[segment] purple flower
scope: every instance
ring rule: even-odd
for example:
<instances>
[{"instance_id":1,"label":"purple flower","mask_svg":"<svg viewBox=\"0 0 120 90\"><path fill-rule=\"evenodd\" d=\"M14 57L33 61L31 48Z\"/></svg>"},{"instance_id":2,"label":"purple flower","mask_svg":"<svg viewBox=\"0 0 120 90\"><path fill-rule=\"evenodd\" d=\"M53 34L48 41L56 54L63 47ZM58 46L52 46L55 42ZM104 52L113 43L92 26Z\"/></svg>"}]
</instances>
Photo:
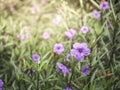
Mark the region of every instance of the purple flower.
<instances>
[{"instance_id":1,"label":"purple flower","mask_svg":"<svg viewBox=\"0 0 120 90\"><path fill-rule=\"evenodd\" d=\"M77 61L81 61L84 60L84 57L89 55L90 54L90 50L87 45L87 43L76 43L74 44L73 45L73 49L71 49L71 56L73 56Z\"/></svg>"},{"instance_id":2,"label":"purple flower","mask_svg":"<svg viewBox=\"0 0 120 90\"><path fill-rule=\"evenodd\" d=\"M62 72L64 75L65 77L67 73L68 74L69 74L69 70L66 66L59 62L57 62L57 65L59 69L58 72Z\"/></svg>"},{"instance_id":3,"label":"purple flower","mask_svg":"<svg viewBox=\"0 0 120 90\"><path fill-rule=\"evenodd\" d=\"M70 60L70 56L72 55L68 54L67 53L66 60L67 61L69 62Z\"/></svg>"},{"instance_id":4,"label":"purple flower","mask_svg":"<svg viewBox=\"0 0 120 90\"><path fill-rule=\"evenodd\" d=\"M90 73L89 66L85 66L82 70L82 73L85 75L89 75Z\"/></svg>"},{"instance_id":5,"label":"purple flower","mask_svg":"<svg viewBox=\"0 0 120 90\"><path fill-rule=\"evenodd\" d=\"M56 26L57 25L61 22L61 17L60 16L56 17L54 20L53 18L53 22Z\"/></svg>"},{"instance_id":6,"label":"purple flower","mask_svg":"<svg viewBox=\"0 0 120 90\"><path fill-rule=\"evenodd\" d=\"M64 51L64 47L61 43L57 43L54 45L53 52L59 55Z\"/></svg>"},{"instance_id":7,"label":"purple flower","mask_svg":"<svg viewBox=\"0 0 120 90\"><path fill-rule=\"evenodd\" d=\"M29 69L27 72L27 74L31 74L35 73L35 69Z\"/></svg>"},{"instance_id":8,"label":"purple flower","mask_svg":"<svg viewBox=\"0 0 120 90\"><path fill-rule=\"evenodd\" d=\"M61 14L62 12L61 8L60 10L59 8L57 11L57 14Z\"/></svg>"},{"instance_id":9,"label":"purple flower","mask_svg":"<svg viewBox=\"0 0 120 90\"><path fill-rule=\"evenodd\" d=\"M65 90L72 90L70 86L67 86Z\"/></svg>"},{"instance_id":10,"label":"purple flower","mask_svg":"<svg viewBox=\"0 0 120 90\"><path fill-rule=\"evenodd\" d=\"M17 37L18 38L21 40L24 40L29 38L30 34L28 33L24 33L26 34L18 34Z\"/></svg>"},{"instance_id":11,"label":"purple flower","mask_svg":"<svg viewBox=\"0 0 120 90\"><path fill-rule=\"evenodd\" d=\"M37 63L38 63L38 61L40 57L38 54L33 54L32 57L33 61Z\"/></svg>"},{"instance_id":12,"label":"purple flower","mask_svg":"<svg viewBox=\"0 0 120 90\"><path fill-rule=\"evenodd\" d=\"M76 35L76 31L74 29L70 29L70 30L65 32L64 35L65 33L66 38L71 39L75 37Z\"/></svg>"},{"instance_id":13,"label":"purple flower","mask_svg":"<svg viewBox=\"0 0 120 90\"><path fill-rule=\"evenodd\" d=\"M9 8L11 12L15 11L15 8L13 7L11 7Z\"/></svg>"},{"instance_id":14,"label":"purple flower","mask_svg":"<svg viewBox=\"0 0 120 90\"><path fill-rule=\"evenodd\" d=\"M120 21L120 15L119 13L118 18Z\"/></svg>"},{"instance_id":15,"label":"purple flower","mask_svg":"<svg viewBox=\"0 0 120 90\"><path fill-rule=\"evenodd\" d=\"M24 34L18 34L17 37L18 39L22 40L26 39L25 38Z\"/></svg>"},{"instance_id":16,"label":"purple flower","mask_svg":"<svg viewBox=\"0 0 120 90\"><path fill-rule=\"evenodd\" d=\"M94 18L99 19L100 19L101 15L97 10L94 10L93 13Z\"/></svg>"},{"instance_id":17,"label":"purple flower","mask_svg":"<svg viewBox=\"0 0 120 90\"><path fill-rule=\"evenodd\" d=\"M2 88L4 83L0 78L0 88Z\"/></svg>"},{"instance_id":18,"label":"purple flower","mask_svg":"<svg viewBox=\"0 0 120 90\"><path fill-rule=\"evenodd\" d=\"M44 32L42 36L44 40L45 39L49 39L50 38L50 34L48 32Z\"/></svg>"},{"instance_id":19,"label":"purple flower","mask_svg":"<svg viewBox=\"0 0 120 90\"><path fill-rule=\"evenodd\" d=\"M102 2L100 5L100 9L104 11L110 8L109 3L106 1Z\"/></svg>"},{"instance_id":20,"label":"purple flower","mask_svg":"<svg viewBox=\"0 0 120 90\"><path fill-rule=\"evenodd\" d=\"M82 33L85 34L89 31L88 27L86 26L82 26L81 29Z\"/></svg>"},{"instance_id":21,"label":"purple flower","mask_svg":"<svg viewBox=\"0 0 120 90\"><path fill-rule=\"evenodd\" d=\"M33 3L32 5L31 12L32 14L36 14L39 8L39 5L37 3Z\"/></svg>"},{"instance_id":22,"label":"purple flower","mask_svg":"<svg viewBox=\"0 0 120 90\"><path fill-rule=\"evenodd\" d=\"M35 73L35 69L32 69L32 73Z\"/></svg>"}]
</instances>

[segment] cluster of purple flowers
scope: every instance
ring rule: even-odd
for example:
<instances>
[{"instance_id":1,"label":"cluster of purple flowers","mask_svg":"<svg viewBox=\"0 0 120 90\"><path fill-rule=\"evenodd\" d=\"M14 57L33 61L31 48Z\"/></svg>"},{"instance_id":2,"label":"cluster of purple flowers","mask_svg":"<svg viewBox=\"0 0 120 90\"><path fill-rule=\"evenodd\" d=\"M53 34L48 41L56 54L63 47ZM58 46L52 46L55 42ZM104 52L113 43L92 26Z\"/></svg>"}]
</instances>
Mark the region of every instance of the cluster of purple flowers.
<instances>
[{"instance_id":1,"label":"cluster of purple flowers","mask_svg":"<svg viewBox=\"0 0 120 90\"><path fill-rule=\"evenodd\" d=\"M102 2L99 6L102 11L105 11L110 8L109 3L107 1L103 1L105 2ZM93 10L93 14L94 18L99 19L100 19L101 15L99 11L95 10Z\"/></svg>"},{"instance_id":2,"label":"cluster of purple flowers","mask_svg":"<svg viewBox=\"0 0 120 90\"><path fill-rule=\"evenodd\" d=\"M87 43L83 43L85 42L81 43L77 43L73 44L73 50L72 48L70 54L71 52L71 56L73 56L77 61L81 61L84 60L84 57L89 55L90 53L90 49L88 47Z\"/></svg>"},{"instance_id":3,"label":"cluster of purple flowers","mask_svg":"<svg viewBox=\"0 0 120 90\"><path fill-rule=\"evenodd\" d=\"M73 50L72 48L69 54L67 54L66 59L68 61L70 61L70 56L73 56L77 61L81 61L84 60L84 57L89 55L90 53L90 49L88 47L87 43L83 42L84 43L77 43L73 44ZM62 72L64 75L65 76L70 73L69 69L64 65L62 63L58 62L56 63L58 64L56 64L58 68L58 73ZM58 54L61 54L64 50L63 45L61 44L55 44L53 51ZM89 75L90 73L89 66L85 66L82 70L83 71L81 71L83 75ZM71 85L67 86L65 90L71 90L73 89L69 86Z\"/></svg>"},{"instance_id":4,"label":"cluster of purple flowers","mask_svg":"<svg viewBox=\"0 0 120 90\"><path fill-rule=\"evenodd\" d=\"M0 90L2 90L2 88L4 84L4 83L0 78Z\"/></svg>"},{"instance_id":5,"label":"cluster of purple flowers","mask_svg":"<svg viewBox=\"0 0 120 90\"><path fill-rule=\"evenodd\" d=\"M83 61L86 56L90 55L90 49L88 47L87 43L83 42L81 43L75 43L73 44L73 48L71 50L69 54L67 54L66 59L68 61L70 61L70 56L73 56L74 57L76 61ZM69 69L63 64L59 62L56 63L56 64L58 68L58 71L56 72L61 73L61 71L64 75L65 76L70 73ZM64 49L64 46L60 43L56 43L53 48L53 52L59 55L63 53ZM66 38L69 39L73 39L76 35L76 31L73 29L68 30L70 31L65 31L64 33ZM110 8L109 3L106 1L105 1L100 4L100 8L103 12L104 11ZM88 67L87 65L83 67L81 71L83 75L88 75L90 74L89 65ZM99 19L100 19L101 15L99 11L95 10L93 10L93 14L94 18ZM53 22L56 26L57 25L61 22L61 17L59 16L55 18L54 17ZM89 30L90 29L86 26L82 26L80 30L83 34L86 34ZM32 57L33 61L37 63L38 63L40 56L37 54L33 54ZM44 32L42 36L45 40L46 39L50 38L50 34L48 32ZM35 9L34 11L38 9L38 5L37 4L33 4L34 9ZM71 90L73 89L69 86L71 85L67 86L65 90ZM22 35L17 36L22 39L26 38L24 37L22 37L24 36ZM0 84L1 85L0 88L2 86L1 81ZM60 13L59 10L58 13Z\"/></svg>"}]
</instances>

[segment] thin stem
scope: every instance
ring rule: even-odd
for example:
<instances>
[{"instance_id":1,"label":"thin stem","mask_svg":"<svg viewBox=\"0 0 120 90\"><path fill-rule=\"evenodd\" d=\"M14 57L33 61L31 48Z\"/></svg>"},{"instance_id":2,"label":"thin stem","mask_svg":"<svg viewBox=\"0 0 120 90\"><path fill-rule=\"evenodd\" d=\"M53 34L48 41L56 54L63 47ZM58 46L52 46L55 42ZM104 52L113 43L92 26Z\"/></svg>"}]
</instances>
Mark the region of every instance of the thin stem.
<instances>
[{"instance_id":1,"label":"thin stem","mask_svg":"<svg viewBox=\"0 0 120 90\"><path fill-rule=\"evenodd\" d=\"M37 73L37 90L39 90L39 70ZM37 66L37 69L39 69L39 63Z\"/></svg>"},{"instance_id":2,"label":"thin stem","mask_svg":"<svg viewBox=\"0 0 120 90\"><path fill-rule=\"evenodd\" d=\"M116 31L118 31L114 29L113 33L112 44L111 46L113 47L111 50L109 63L108 65L111 65L109 64L113 63L114 54L116 49L115 45L116 43Z\"/></svg>"}]
</instances>

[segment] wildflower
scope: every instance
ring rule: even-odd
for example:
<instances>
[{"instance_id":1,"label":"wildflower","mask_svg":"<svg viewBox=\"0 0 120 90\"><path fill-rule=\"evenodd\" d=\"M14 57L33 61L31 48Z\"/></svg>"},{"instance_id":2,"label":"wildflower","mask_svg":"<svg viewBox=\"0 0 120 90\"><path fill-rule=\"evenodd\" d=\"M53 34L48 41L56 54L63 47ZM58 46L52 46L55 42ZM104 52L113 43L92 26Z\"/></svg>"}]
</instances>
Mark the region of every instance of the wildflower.
<instances>
[{"instance_id":1,"label":"wildflower","mask_svg":"<svg viewBox=\"0 0 120 90\"><path fill-rule=\"evenodd\" d=\"M60 10L59 8L57 11L57 14L61 14L62 12L61 8Z\"/></svg>"},{"instance_id":2,"label":"wildflower","mask_svg":"<svg viewBox=\"0 0 120 90\"><path fill-rule=\"evenodd\" d=\"M72 90L70 86L67 86L65 90Z\"/></svg>"},{"instance_id":3,"label":"wildflower","mask_svg":"<svg viewBox=\"0 0 120 90\"><path fill-rule=\"evenodd\" d=\"M69 74L69 70L66 66L59 62L57 62L57 65L59 69L58 72L62 72L64 75L65 77L67 73L68 74Z\"/></svg>"},{"instance_id":4,"label":"wildflower","mask_svg":"<svg viewBox=\"0 0 120 90\"><path fill-rule=\"evenodd\" d=\"M81 61L84 60L84 57L89 55L90 54L90 50L87 45L87 43L76 43L74 44L73 45L73 49L71 49L71 56L73 56L77 61Z\"/></svg>"},{"instance_id":5,"label":"wildflower","mask_svg":"<svg viewBox=\"0 0 120 90\"><path fill-rule=\"evenodd\" d=\"M0 78L0 89L1 87L2 88L4 83ZM1 90L2 90L3 89L1 89Z\"/></svg>"},{"instance_id":6,"label":"wildflower","mask_svg":"<svg viewBox=\"0 0 120 90\"><path fill-rule=\"evenodd\" d=\"M81 29L82 33L85 34L89 31L88 27L86 26L82 26Z\"/></svg>"},{"instance_id":7,"label":"wildflower","mask_svg":"<svg viewBox=\"0 0 120 90\"><path fill-rule=\"evenodd\" d=\"M32 73L35 73L35 69L32 69Z\"/></svg>"},{"instance_id":8,"label":"wildflower","mask_svg":"<svg viewBox=\"0 0 120 90\"><path fill-rule=\"evenodd\" d=\"M82 73L85 75L89 75L90 73L89 66L85 66L82 70Z\"/></svg>"},{"instance_id":9,"label":"wildflower","mask_svg":"<svg viewBox=\"0 0 120 90\"><path fill-rule=\"evenodd\" d=\"M32 5L31 12L32 14L36 14L39 8L39 5L37 3L33 3Z\"/></svg>"},{"instance_id":10,"label":"wildflower","mask_svg":"<svg viewBox=\"0 0 120 90\"><path fill-rule=\"evenodd\" d=\"M20 34L18 34L17 37L18 38L21 40L24 40L25 39L24 35Z\"/></svg>"},{"instance_id":11,"label":"wildflower","mask_svg":"<svg viewBox=\"0 0 120 90\"><path fill-rule=\"evenodd\" d=\"M76 31L74 29L70 29L70 30L65 32L64 35L65 33L66 38L71 39L75 37L76 35Z\"/></svg>"},{"instance_id":12,"label":"wildflower","mask_svg":"<svg viewBox=\"0 0 120 90\"><path fill-rule=\"evenodd\" d=\"M59 55L64 51L64 47L63 46L61 43L57 43L54 45L53 52Z\"/></svg>"},{"instance_id":13,"label":"wildflower","mask_svg":"<svg viewBox=\"0 0 120 90\"><path fill-rule=\"evenodd\" d=\"M66 60L66 61L70 61L70 56L72 55L68 54L67 53Z\"/></svg>"},{"instance_id":14,"label":"wildflower","mask_svg":"<svg viewBox=\"0 0 120 90\"><path fill-rule=\"evenodd\" d=\"M100 9L104 11L110 8L109 3L106 1L102 2L100 5Z\"/></svg>"},{"instance_id":15,"label":"wildflower","mask_svg":"<svg viewBox=\"0 0 120 90\"><path fill-rule=\"evenodd\" d=\"M56 17L54 20L53 18L53 22L56 26L57 25L61 22L61 17L60 16Z\"/></svg>"},{"instance_id":16,"label":"wildflower","mask_svg":"<svg viewBox=\"0 0 120 90\"><path fill-rule=\"evenodd\" d=\"M24 33L26 34L18 34L17 37L18 38L21 40L25 40L25 39L29 38L30 34L28 33Z\"/></svg>"},{"instance_id":17,"label":"wildflower","mask_svg":"<svg viewBox=\"0 0 120 90\"><path fill-rule=\"evenodd\" d=\"M120 15L119 13L118 18L120 21Z\"/></svg>"},{"instance_id":18,"label":"wildflower","mask_svg":"<svg viewBox=\"0 0 120 90\"><path fill-rule=\"evenodd\" d=\"M45 40L46 39L50 38L50 34L48 32L44 32L42 36Z\"/></svg>"},{"instance_id":19,"label":"wildflower","mask_svg":"<svg viewBox=\"0 0 120 90\"><path fill-rule=\"evenodd\" d=\"M15 11L15 8L13 7L11 7L9 8L11 12Z\"/></svg>"},{"instance_id":20,"label":"wildflower","mask_svg":"<svg viewBox=\"0 0 120 90\"><path fill-rule=\"evenodd\" d=\"M38 61L40 57L38 54L33 54L32 57L33 61L37 63L38 63Z\"/></svg>"},{"instance_id":21,"label":"wildflower","mask_svg":"<svg viewBox=\"0 0 120 90\"><path fill-rule=\"evenodd\" d=\"M93 13L94 18L99 19L100 19L101 15L97 10L94 10Z\"/></svg>"},{"instance_id":22,"label":"wildflower","mask_svg":"<svg viewBox=\"0 0 120 90\"><path fill-rule=\"evenodd\" d=\"M35 73L35 69L28 69L27 72L27 74L31 74Z\"/></svg>"}]
</instances>

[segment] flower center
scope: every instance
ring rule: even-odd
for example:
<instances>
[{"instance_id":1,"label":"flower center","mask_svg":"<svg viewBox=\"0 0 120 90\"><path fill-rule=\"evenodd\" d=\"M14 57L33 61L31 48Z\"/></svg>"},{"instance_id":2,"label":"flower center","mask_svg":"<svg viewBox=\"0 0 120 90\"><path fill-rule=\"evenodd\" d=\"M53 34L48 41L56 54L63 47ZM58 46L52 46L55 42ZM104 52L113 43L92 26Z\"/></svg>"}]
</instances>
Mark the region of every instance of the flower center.
<instances>
[{"instance_id":1,"label":"flower center","mask_svg":"<svg viewBox=\"0 0 120 90\"><path fill-rule=\"evenodd\" d=\"M83 52L83 48L80 48L79 47L78 52L82 53Z\"/></svg>"},{"instance_id":2,"label":"flower center","mask_svg":"<svg viewBox=\"0 0 120 90\"><path fill-rule=\"evenodd\" d=\"M57 47L58 51L60 48L61 47Z\"/></svg>"},{"instance_id":3,"label":"flower center","mask_svg":"<svg viewBox=\"0 0 120 90\"><path fill-rule=\"evenodd\" d=\"M103 7L106 7L106 4L103 4Z\"/></svg>"}]
</instances>

